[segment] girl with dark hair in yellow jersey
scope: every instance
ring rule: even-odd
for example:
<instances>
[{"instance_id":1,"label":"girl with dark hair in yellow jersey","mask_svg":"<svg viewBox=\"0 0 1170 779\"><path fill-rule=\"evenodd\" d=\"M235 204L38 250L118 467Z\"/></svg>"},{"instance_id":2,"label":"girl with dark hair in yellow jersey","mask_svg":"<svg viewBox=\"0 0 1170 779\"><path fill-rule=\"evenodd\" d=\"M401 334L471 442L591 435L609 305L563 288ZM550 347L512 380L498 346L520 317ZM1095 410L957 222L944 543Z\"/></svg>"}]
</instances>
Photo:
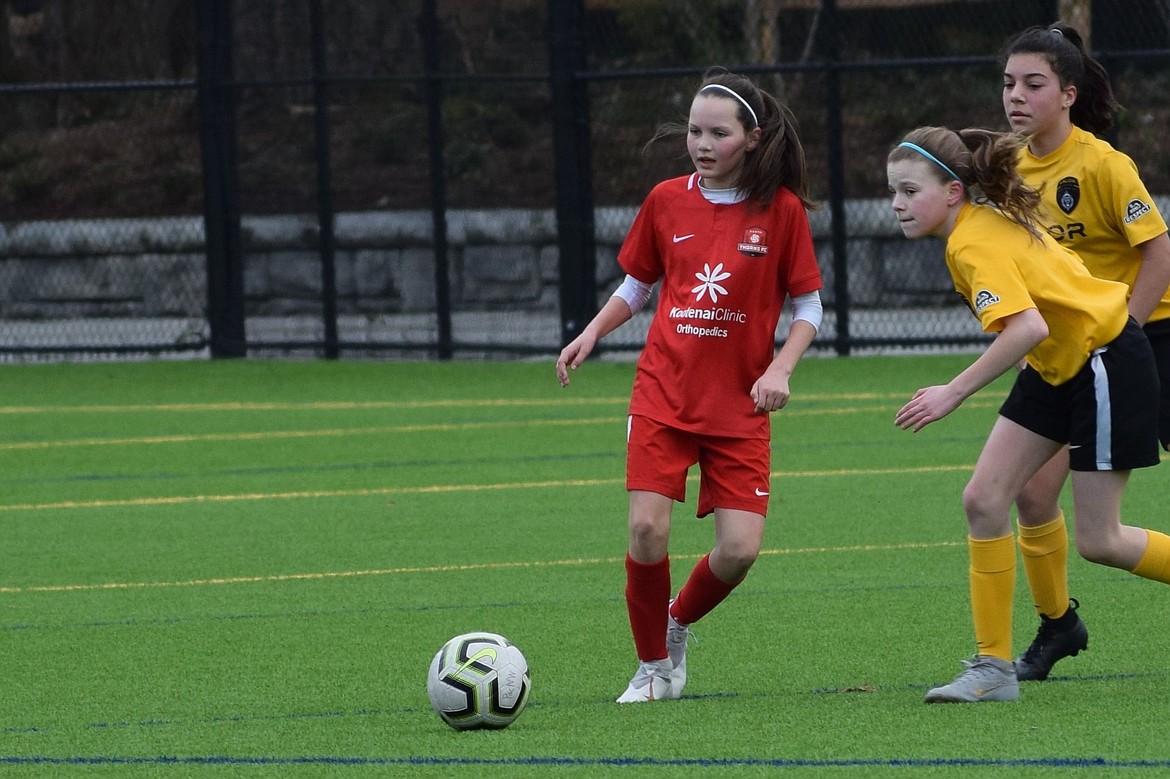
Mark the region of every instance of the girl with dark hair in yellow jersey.
<instances>
[{"instance_id":1,"label":"girl with dark hair in yellow jersey","mask_svg":"<svg viewBox=\"0 0 1170 779\"><path fill-rule=\"evenodd\" d=\"M1028 481L1065 446L1069 452L1078 551L1088 560L1170 584L1170 536L1121 523L1120 507L1130 470L1158 464L1158 377L1149 341L1127 309L1127 285L1093 276L1074 253L1060 245L1039 223L1040 195L1021 180L1016 169L1021 136L974 129L959 131L932 127L914 130L888 154L887 173L894 214L907 238L934 236L946 241L945 259L956 288L994 340L981 356L946 384L919 389L894 417L897 427L916 432L949 414L979 389L1025 361L989 435L962 498L968 526L969 577L976 652L953 682L927 691L925 702L1011 701L1020 696L1011 643L1016 554L1009 512Z\"/></svg>"},{"instance_id":2,"label":"girl with dark hair in yellow jersey","mask_svg":"<svg viewBox=\"0 0 1170 779\"><path fill-rule=\"evenodd\" d=\"M1012 129L1027 139L1019 154L1018 172L1027 184L1041 192L1042 224L1061 244L1075 252L1094 276L1120 282L1128 286L1129 312L1144 329L1154 351L1161 387L1158 432L1162 447L1170 446L1170 249L1167 226L1131 159L1094 134L1109 130L1120 107L1114 97L1106 70L1086 52L1082 37L1074 27L1060 22L1023 31L1006 44L1003 57L1003 109ZM1016 661L1018 680L1045 680L1057 660L1077 654L1088 646L1088 630L1076 611L1080 603L1070 596L1068 581L1069 536L1059 498L1069 473L1069 452L1063 448L1027 483L1017 499L1020 550L1040 625L1032 644Z\"/></svg>"}]
</instances>

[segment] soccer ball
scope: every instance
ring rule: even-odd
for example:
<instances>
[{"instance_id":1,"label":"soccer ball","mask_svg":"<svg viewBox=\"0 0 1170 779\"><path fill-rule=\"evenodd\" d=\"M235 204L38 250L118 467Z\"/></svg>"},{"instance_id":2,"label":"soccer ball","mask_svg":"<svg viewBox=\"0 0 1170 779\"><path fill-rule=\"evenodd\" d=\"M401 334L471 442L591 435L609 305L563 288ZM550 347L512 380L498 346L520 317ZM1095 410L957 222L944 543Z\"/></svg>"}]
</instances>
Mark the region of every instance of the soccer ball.
<instances>
[{"instance_id":1,"label":"soccer ball","mask_svg":"<svg viewBox=\"0 0 1170 779\"><path fill-rule=\"evenodd\" d=\"M445 723L458 730L506 728L519 717L526 705L530 688L530 678L526 659L518 648L501 635L485 632L473 632L456 636L445 643L431 661L427 681L428 695L432 706Z\"/></svg>"}]
</instances>

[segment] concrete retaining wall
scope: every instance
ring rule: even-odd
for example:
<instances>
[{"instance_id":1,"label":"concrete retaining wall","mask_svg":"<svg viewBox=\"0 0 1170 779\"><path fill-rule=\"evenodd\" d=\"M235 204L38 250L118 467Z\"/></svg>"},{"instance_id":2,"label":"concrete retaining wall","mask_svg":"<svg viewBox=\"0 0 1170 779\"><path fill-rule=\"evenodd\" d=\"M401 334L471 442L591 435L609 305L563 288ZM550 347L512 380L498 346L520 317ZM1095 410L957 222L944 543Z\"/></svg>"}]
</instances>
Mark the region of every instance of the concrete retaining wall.
<instances>
[{"instance_id":1,"label":"concrete retaining wall","mask_svg":"<svg viewBox=\"0 0 1170 779\"><path fill-rule=\"evenodd\" d=\"M202 221L198 216L160 219L77 220L0 225L0 319L41 319L89 317L202 317L206 304L206 275ZM448 213L449 270L455 309L555 311L558 299L555 217L551 210L473 210ZM338 215L335 228L338 310L346 314L407 314L434 310L435 290L429 211L348 213ZM851 303L861 308L930 305L949 301L953 294L937 240L911 242L903 238L884 199L847 203ZM319 312L320 271L316 219L308 215L248 217L243 222L246 297L249 316L278 316ZM635 208L603 208L596 211L597 279L603 296L620 280L615 254L635 213ZM834 279L828 208L813 213L811 219L825 282L826 303L834 303Z\"/></svg>"}]
</instances>

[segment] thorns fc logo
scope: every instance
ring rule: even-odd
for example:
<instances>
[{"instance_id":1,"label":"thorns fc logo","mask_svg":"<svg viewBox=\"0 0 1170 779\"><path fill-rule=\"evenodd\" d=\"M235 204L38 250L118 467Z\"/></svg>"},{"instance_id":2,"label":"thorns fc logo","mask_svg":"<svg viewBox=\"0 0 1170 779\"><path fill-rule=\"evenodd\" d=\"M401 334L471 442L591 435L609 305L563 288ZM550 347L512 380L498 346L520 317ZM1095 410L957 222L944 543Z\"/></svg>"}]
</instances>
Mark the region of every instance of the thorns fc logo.
<instances>
[{"instance_id":1,"label":"thorns fc logo","mask_svg":"<svg viewBox=\"0 0 1170 779\"><path fill-rule=\"evenodd\" d=\"M761 256L766 255L768 251L767 240L767 231L761 228L751 227L746 229L741 240L737 245L737 249L741 252L749 256Z\"/></svg>"},{"instance_id":2,"label":"thorns fc logo","mask_svg":"<svg viewBox=\"0 0 1170 779\"><path fill-rule=\"evenodd\" d=\"M1056 196L1056 202L1059 207L1064 213L1069 214L1076 208L1079 202L1080 190L1078 180L1074 177L1065 177L1058 182Z\"/></svg>"}]
</instances>

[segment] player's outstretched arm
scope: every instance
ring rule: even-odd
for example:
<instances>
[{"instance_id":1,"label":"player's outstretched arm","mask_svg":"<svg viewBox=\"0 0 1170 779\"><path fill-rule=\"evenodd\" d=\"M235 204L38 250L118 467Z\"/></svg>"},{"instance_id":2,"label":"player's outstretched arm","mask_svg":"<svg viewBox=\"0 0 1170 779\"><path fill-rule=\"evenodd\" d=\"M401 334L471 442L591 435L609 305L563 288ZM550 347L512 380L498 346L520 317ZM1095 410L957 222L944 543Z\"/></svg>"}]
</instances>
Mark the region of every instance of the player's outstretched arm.
<instances>
[{"instance_id":1,"label":"player's outstretched arm","mask_svg":"<svg viewBox=\"0 0 1170 779\"><path fill-rule=\"evenodd\" d=\"M945 417L969 397L1018 363L1049 334L1047 323L1036 309L1032 308L1005 317L1003 327L987 350L973 363L948 383L920 389L896 414L895 425L902 429L917 432L929 424Z\"/></svg>"}]
</instances>

